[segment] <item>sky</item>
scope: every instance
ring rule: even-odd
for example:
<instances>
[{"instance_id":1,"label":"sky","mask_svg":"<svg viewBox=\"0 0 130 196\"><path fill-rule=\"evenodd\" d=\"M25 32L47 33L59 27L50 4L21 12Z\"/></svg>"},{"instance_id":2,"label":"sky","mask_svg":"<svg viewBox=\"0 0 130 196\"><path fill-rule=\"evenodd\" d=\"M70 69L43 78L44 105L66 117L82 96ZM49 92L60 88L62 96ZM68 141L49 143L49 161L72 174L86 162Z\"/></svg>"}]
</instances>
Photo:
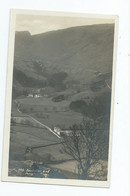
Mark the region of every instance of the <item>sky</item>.
<instances>
[{"instance_id":1,"label":"sky","mask_svg":"<svg viewBox=\"0 0 130 196\"><path fill-rule=\"evenodd\" d=\"M73 17L61 16L54 16L36 15L32 15L18 14L16 17L16 31L29 31L32 35L46 32L51 31L68 28L71 27L80 26L98 24L111 23L115 22L111 19L104 19L86 18Z\"/></svg>"}]
</instances>

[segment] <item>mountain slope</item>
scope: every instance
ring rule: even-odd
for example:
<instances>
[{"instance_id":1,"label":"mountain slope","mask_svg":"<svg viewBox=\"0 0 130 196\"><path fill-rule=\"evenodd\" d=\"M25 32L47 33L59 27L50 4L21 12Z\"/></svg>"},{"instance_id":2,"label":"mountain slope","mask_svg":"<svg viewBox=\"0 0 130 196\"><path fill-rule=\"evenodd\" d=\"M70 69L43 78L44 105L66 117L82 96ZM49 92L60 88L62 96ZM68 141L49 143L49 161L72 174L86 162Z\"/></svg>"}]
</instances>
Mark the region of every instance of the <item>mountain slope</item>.
<instances>
[{"instance_id":1,"label":"mountain slope","mask_svg":"<svg viewBox=\"0 0 130 196\"><path fill-rule=\"evenodd\" d=\"M68 75L67 81L72 79L80 81L82 83L92 83L95 78L97 77L97 73L103 74L110 73L112 69L113 48L114 28L114 24L100 24L102 25L97 25L74 27L70 28L61 30L53 31L41 34L31 36L29 32L16 32L15 43L15 49L14 64L15 68L23 72L28 76L40 80L44 80L49 75L53 73L65 71Z\"/></svg>"}]
</instances>

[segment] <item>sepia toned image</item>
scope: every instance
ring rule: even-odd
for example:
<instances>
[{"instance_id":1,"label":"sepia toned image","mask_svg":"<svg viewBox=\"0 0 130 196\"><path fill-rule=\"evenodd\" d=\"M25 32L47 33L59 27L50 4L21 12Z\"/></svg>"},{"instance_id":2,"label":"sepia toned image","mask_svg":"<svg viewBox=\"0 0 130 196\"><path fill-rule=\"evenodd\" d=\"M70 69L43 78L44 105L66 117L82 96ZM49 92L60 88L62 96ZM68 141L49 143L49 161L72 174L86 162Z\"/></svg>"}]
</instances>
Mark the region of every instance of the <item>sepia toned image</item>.
<instances>
[{"instance_id":1,"label":"sepia toned image","mask_svg":"<svg viewBox=\"0 0 130 196\"><path fill-rule=\"evenodd\" d=\"M111 130L112 126L114 73L115 49L115 37L117 25L117 18L113 16L107 16L80 14L19 10L11 10L10 36L7 81L7 93L5 121L4 150L3 148L3 181L29 182L51 184L90 186L108 187L110 179L111 139Z\"/></svg>"}]
</instances>

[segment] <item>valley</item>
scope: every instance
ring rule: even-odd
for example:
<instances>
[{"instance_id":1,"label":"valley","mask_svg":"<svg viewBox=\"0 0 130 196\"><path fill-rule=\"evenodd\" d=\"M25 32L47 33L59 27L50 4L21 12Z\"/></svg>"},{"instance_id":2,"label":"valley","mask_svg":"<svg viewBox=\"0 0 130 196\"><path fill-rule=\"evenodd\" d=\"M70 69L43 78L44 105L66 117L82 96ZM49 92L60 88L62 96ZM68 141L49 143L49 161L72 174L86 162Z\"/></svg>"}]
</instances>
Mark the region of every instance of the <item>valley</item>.
<instances>
[{"instance_id":1,"label":"valley","mask_svg":"<svg viewBox=\"0 0 130 196\"><path fill-rule=\"evenodd\" d=\"M11 119L10 130L10 145L9 168L9 176L15 176L38 177L44 178L44 177L69 179L78 179L79 172L77 168L79 163L71 155L67 153L64 144L64 137L72 138L72 127L79 126L85 121L98 121L99 134L103 135L103 140L106 143L104 149L108 149L98 158L98 164L102 163L105 173L99 177L90 175L88 178L92 180L106 180L108 153L109 131L111 96L112 67L113 55L113 37L114 28L113 24L102 24L100 25L95 25L76 27L44 33L43 34L33 35L26 31L22 32L16 32L15 39L14 64L13 76L12 99ZM96 164L89 169L94 172ZM81 137L81 135L76 133L76 137ZM99 141L98 145L102 146Z\"/></svg>"}]
</instances>

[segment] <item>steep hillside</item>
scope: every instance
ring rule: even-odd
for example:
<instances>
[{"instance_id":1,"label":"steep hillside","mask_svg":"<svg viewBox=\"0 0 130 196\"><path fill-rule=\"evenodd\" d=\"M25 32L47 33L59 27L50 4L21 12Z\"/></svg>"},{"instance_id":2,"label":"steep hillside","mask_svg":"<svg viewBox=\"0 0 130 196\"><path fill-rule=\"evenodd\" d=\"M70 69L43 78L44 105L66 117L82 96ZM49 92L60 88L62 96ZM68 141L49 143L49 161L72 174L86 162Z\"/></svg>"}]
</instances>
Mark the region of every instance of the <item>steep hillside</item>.
<instances>
[{"instance_id":1,"label":"steep hillside","mask_svg":"<svg viewBox=\"0 0 130 196\"><path fill-rule=\"evenodd\" d=\"M113 48L114 24L102 24L100 25L96 25L76 27L61 30L53 31L41 34L31 36L30 32L16 32L15 44L14 67L19 70L23 72L27 77L31 77L37 80L44 80L53 73L66 72L68 76L65 81L76 80L81 82L79 83L86 83L90 84L94 82L99 74L104 74L111 73L113 52Z\"/></svg>"}]
</instances>

